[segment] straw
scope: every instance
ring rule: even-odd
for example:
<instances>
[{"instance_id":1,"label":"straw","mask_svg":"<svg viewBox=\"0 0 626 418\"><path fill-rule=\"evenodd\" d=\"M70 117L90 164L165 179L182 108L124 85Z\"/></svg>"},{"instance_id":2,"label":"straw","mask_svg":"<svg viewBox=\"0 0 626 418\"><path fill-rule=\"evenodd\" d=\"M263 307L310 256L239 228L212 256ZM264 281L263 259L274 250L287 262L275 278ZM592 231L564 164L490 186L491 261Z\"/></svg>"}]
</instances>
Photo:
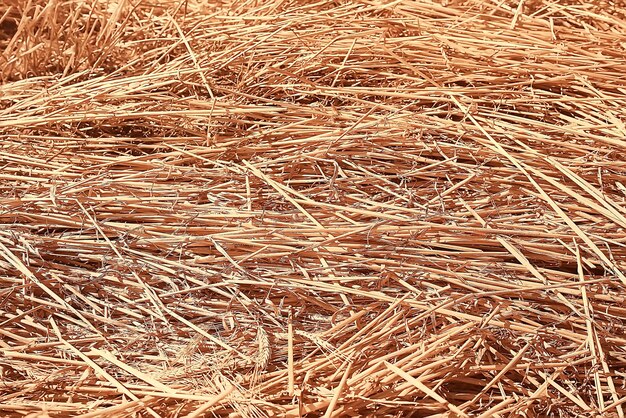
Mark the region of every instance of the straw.
<instances>
[{"instance_id":1,"label":"straw","mask_svg":"<svg viewBox=\"0 0 626 418\"><path fill-rule=\"evenodd\" d=\"M294 0L204 2L197 0L68 2L31 0L0 3L0 416L100 417L465 416L623 416L626 402L626 88L626 9L620 2L516 0L298 2Z\"/></svg>"}]
</instances>

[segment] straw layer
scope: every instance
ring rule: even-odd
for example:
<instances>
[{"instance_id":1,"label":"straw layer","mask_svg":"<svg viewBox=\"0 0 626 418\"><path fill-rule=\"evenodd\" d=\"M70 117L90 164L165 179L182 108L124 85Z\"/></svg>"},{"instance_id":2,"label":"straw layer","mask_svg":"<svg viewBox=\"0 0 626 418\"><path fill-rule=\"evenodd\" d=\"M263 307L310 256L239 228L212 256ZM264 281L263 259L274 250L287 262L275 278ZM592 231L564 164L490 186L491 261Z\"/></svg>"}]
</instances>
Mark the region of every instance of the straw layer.
<instances>
[{"instance_id":1,"label":"straw layer","mask_svg":"<svg viewBox=\"0 0 626 418\"><path fill-rule=\"evenodd\" d=\"M308 416L622 416L626 395L626 249L625 81L626 65L625 9L610 1L399 1L307 2L290 1L154 2L89 0L85 2L16 1L0 6L0 396L1 416L99 417Z\"/></svg>"}]
</instances>

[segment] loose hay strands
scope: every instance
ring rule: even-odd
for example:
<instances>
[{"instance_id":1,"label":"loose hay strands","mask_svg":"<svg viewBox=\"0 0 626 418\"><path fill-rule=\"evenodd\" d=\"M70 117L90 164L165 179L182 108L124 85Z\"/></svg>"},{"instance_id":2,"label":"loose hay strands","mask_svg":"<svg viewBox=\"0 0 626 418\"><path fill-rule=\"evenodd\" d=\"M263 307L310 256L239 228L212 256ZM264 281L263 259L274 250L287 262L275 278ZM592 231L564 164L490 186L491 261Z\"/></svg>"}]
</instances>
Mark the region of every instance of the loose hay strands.
<instances>
[{"instance_id":1,"label":"loose hay strands","mask_svg":"<svg viewBox=\"0 0 626 418\"><path fill-rule=\"evenodd\" d=\"M0 11L0 415L68 417L337 416L623 416L626 399L626 233L626 81L626 11L619 2L478 0L435 2L417 0L332 2L264 1L71 1L4 1Z\"/></svg>"}]
</instances>

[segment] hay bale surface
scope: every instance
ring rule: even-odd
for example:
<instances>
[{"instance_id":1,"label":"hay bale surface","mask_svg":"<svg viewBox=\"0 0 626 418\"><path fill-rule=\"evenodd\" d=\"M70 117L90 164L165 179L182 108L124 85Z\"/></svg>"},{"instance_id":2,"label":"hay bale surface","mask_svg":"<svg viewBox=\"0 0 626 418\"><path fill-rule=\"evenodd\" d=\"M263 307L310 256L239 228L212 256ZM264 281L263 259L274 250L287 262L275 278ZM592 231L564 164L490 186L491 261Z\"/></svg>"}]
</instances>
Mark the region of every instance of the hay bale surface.
<instances>
[{"instance_id":1,"label":"hay bale surface","mask_svg":"<svg viewBox=\"0 0 626 418\"><path fill-rule=\"evenodd\" d=\"M332 1L24 1L8 0L0 6L0 413L8 417L116 417L481 416L622 416L626 396L626 159L626 9L618 2L570 0Z\"/></svg>"}]
</instances>

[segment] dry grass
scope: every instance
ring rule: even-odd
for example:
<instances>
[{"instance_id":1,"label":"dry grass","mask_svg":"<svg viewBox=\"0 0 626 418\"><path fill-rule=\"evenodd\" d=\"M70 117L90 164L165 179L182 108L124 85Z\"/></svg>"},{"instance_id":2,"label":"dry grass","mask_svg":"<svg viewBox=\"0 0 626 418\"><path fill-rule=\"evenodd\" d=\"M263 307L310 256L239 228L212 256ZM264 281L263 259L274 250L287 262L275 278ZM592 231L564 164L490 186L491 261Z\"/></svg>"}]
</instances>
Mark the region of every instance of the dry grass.
<instances>
[{"instance_id":1,"label":"dry grass","mask_svg":"<svg viewBox=\"0 0 626 418\"><path fill-rule=\"evenodd\" d=\"M626 397L626 79L626 10L619 1L481 0L434 2L422 0L373 1L120 1L6 0L0 6L0 384L0 415L33 417L386 416L622 416Z\"/></svg>"}]
</instances>

